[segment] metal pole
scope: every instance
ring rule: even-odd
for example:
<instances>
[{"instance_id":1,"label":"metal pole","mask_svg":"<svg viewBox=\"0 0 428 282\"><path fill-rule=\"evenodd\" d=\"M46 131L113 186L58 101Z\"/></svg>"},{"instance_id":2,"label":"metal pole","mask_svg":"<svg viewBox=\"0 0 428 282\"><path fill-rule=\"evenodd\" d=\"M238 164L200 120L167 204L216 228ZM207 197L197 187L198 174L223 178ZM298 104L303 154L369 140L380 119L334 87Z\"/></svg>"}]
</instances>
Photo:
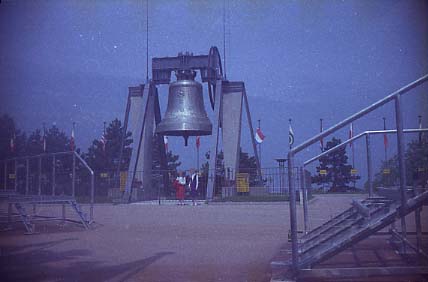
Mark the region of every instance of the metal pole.
<instances>
[{"instance_id":1,"label":"metal pole","mask_svg":"<svg viewBox=\"0 0 428 282\"><path fill-rule=\"evenodd\" d=\"M52 196L56 195L55 194L55 182L56 166L56 159L55 155L53 155L52 160Z\"/></svg>"},{"instance_id":2,"label":"metal pole","mask_svg":"<svg viewBox=\"0 0 428 282\"><path fill-rule=\"evenodd\" d=\"M404 142L403 127L403 123L401 105L401 96L397 95L395 98L395 107L396 121L397 135L398 157L399 163L400 181L401 203L401 210L405 212L407 204L406 187L406 172L404 154ZM402 237L406 240L406 223L405 218L403 215L401 218ZM403 252L406 253L406 246L403 241Z\"/></svg>"},{"instance_id":3,"label":"metal pole","mask_svg":"<svg viewBox=\"0 0 428 282\"><path fill-rule=\"evenodd\" d=\"M66 211L65 204L62 204L62 224L65 224L66 215Z\"/></svg>"},{"instance_id":4,"label":"metal pole","mask_svg":"<svg viewBox=\"0 0 428 282\"><path fill-rule=\"evenodd\" d=\"M27 157L26 162L26 179L25 194L27 195L29 191L29 160Z\"/></svg>"},{"instance_id":5,"label":"metal pole","mask_svg":"<svg viewBox=\"0 0 428 282\"><path fill-rule=\"evenodd\" d=\"M421 214L422 208L417 208L415 211L415 221L416 229L417 243L417 247L418 251L421 250L422 250L422 233L421 218ZM419 188L415 187L415 194L418 195L420 194Z\"/></svg>"},{"instance_id":6,"label":"metal pole","mask_svg":"<svg viewBox=\"0 0 428 282\"><path fill-rule=\"evenodd\" d=\"M384 133L384 152L385 164L387 164L387 149L386 136ZM383 119L384 130L386 130L386 119L384 116Z\"/></svg>"},{"instance_id":7,"label":"metal pole","mask_svg":"<svg viewBox=\"0 0 428 282\"><path fill-rule=\"evenodd\" d=\"M76 159L74 152L72 155L72 191L71 191L72 193L72 197L75 197L75 181L76 169L75 171Z\"/></svg>"},{"instance_id":8,"label":"metal pole","mask_svg":"<svg viewBox=\"0 0 428 282\"><path fill-rule=\"evenodd\" d=\"M258 144L259 150L259 157L260 167L262 162L261 149L261 143ZM258 129L262 130L261 129L261 121L262 120L258 119ZM252 137L250 138L255 138L253 137Z\"/></svg>"},{"instance_id":9,"label":"metal pole","mask_svg":"<svg viewBox=\"0 0 428 282\"><path fill-rule=\"evenodd\" d=\"M366 141L367 159L367 165L368 175L369 193L369 197L372 197L373 195L373 185L372 166L371 154L370 141L370 134L366 134Z\"/></svg>"},{"instance_id":10,"label":"metal pole","mask_svg":"<svg viewBox=\"0 0 428 282\"><path fill-rule=\"evenodd\" d=\"M303 207L304 225L304 230L305 234L307 234L309 229L308 224L308 201L307 197L308 197L307 193L306 180L306 176L304 167L301 167L301 174L303 194Z\"/></svg>"},{"instance_id":11,"label":"metal pole","mask_svg":"<svg viewBox=\"0 0 428 282\"><path fill-rule=\"evenodd\" d=\"M8 171L7 166L7 162L5 159L4 164L4 189L7 190L7 183L8 181L7 182L8 177L7 173Z\"/></svg>"},{"instance_id":12,"label":"metal pole","mask_svg":"<svg viewBox=\"0 0 428 282\"><path fill-rule=\"evenodd\" d=\"M41 195L41 188L42 172L42 158L40 157L39 156L38 172L38 195Z\"/></svg>"},{"instance_id":13,"label":"metal pole","mask_svg":"<svg viewBox=\"0 0 428 282\"><path fill-rule=\"evenodd\" d=\"M19 161L15 160L14 165L14 176L15 174L14 183L14 190L17 191L18 185L18 175L17 177L18 171L18 162Z\"/></svg>"},{"instance_id":14,"label":"metal pole","mask_svg":"<svg viewBox=\"0 0 428 282\"><path fill-rule=\"evenodd\" d=\"M94 200L95 193L94 186L94 173L95 172L91 171L91 196L90 213L90 222L94 221L93 220L93 218Z\"/></svg>"},{"instance_id":15,"label":"metal pole","mask_svg":"<svg viewBox=\"0 0 428 282\"><path fill-rule=\"evenodd\" d=\"M294 155L291 150L288 154L288 166L289 164L288 175L289 185L290 191L289 196L290 200L289 205L290 203L290 225L291 229L292 251L292 266L294 271L297 271L299 268L298 248L297 227L296 203L296 190L295 185L293 179L293 173L294 159Z\"/></svg>"}]
</instances>

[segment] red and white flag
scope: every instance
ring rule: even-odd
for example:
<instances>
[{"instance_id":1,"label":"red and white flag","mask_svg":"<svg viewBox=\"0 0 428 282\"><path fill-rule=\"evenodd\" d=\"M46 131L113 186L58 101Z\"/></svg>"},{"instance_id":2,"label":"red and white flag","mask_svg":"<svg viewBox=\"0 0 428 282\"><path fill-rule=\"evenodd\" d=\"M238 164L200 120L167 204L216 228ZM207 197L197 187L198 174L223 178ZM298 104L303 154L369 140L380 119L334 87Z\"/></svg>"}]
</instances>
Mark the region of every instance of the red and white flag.
<instances>
[{"instance_id":1,"label":"red and white flag","mask_svg":"<svg viewBox=\"0 0 428 282\"><path fill-rule=\"evenodd\" d=\"M384 133L384 148L386 149L388 146L388 138L386 133ZM386 130L386 126L384 124L384 130Z\"/></svg>"},{"instance_id":2,"label":"red and white flag","mask_svg":"<svg viewBox=\"0 0 428 282\"><path fill-rule=\"evenodd\" d=\"M264 141L265 137L260 128L257 128L255 136L255 139L258 144L260 144Z\"/></svg>"},{"instance_id":3,"label":"red and white flag","mask_svg":"<svg viewBox=\"0 0 428 282\"><path fill-rule=\"evenodd\" d=\"M162 138L164 139L164 143L165 151L168 152L168 138L169 137L165 136Z\"/></svg>"},{"instance_id":4,"label":"red and white flag","mask_svg":"<svg viewBox=\"0 0 428 282\"><path fill-rule=\"evenodd\" d=\"M15 133L14 133L10 140L10 150L11 152L15 152L15 139L16 137Z\"/></svg>"},{"instance_id":5,"label":"red and white flag","mask_svg":"<svg viewBox=\"0 0 428 282\"><path fill-rule=\"evenodd\" d=\"M103 151L105 151L107 141L105 137L104 133L101 135L100 142L102 146Z\"/></svg>"},{"instance_id":6,"label":"red and white flag","mask_svg":"<svg viewBox=\"0 0 428 282\"><path fill-rule=\"evenodd\" d=\"M350 124L349 135L349 139L353 138L353 123ZM349 143L350 147L352 147L352 142Z\"/></svg>"},{"instance_id":7,"label":"red and white flag","mask_svg":"<svg viewBox=\"0 0 428 282\"><path fill-rule=\"evenodd\" d=\"M200 136L197 136L196 139L196 148L199 149L200 145Z\"/></svg>"}]
</instances>

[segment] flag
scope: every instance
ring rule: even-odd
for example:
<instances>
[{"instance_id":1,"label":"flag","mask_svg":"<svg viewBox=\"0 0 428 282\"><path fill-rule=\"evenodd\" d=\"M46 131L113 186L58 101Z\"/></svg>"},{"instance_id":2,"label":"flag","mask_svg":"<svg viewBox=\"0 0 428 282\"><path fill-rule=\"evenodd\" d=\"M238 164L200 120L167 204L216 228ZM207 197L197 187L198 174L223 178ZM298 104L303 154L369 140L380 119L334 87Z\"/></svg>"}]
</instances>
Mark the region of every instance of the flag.
<instances>
[{"instance_id":1,"label":"flag","mask_svg":"<svg viewBox=\"0 0 428 282\"><path fill-rule=\"evenodd\" d=\"M104 152L105 150L105 148L107 140L105 137L104 133L101 135L100 142L102 144L102 148Z\"/></svg>"},{"instance_id":2,"label":"flag","mask_svg":"<svg viewBox=\"0 0 428 282\"><path fill-rule=\"evenodd\" d=\"M349 135L349 139L353 138L353 123L350 124ZM349 145L351 148L352 146L352 140Z\"/></svg>"},{"instance_id":3,"label":"flag","mask_svg":"<svg viewBox=\"0 0 428 282\"><path fill-rule=\"evenodd\" d=\"M10 140L10 150L12 153L15 152L15 140L16 136L15 133L14 133Z\"/></svg>"},{"instance_id":4,"label":"flag","mask_svg":"<svg viewBox=\"0 0 428 282\"><path fill-rule=\"evenodd\" d=\"M75 148L75 142L74 129L74 125L73 125L71 133L70 143L70 147L73 152Z\"/></svg>"},{"instance_id":5,"label":"flag","mask_svg":"<svg viewBox=\"0 0 428 282\"><path fill-rule=\"evenodd\" d=\"M197 136L196 139L196 148L199 149L200 145L200 136Z\"/></svg>"},{"instance_id":6,"label":"flag","mask_svg":"<svg viewBox=\"0 0 428 282\"><path fill-rule=\"evenodd\" d=\"M166 136L164 136L164 143L165 151L168 152L168 137Z\"/></svg>"},{"instance_id":7,"label":"flag","mask_svg":"<svg viewBox=\"0 0 428 282\"><path fill-rule=\"evenodd\" d=\"M291 124L289 124L289 141L290 149L291 147L294 143L294 134Z\"/></svg>"},{"instance_id":8,"label":"flag","mask_svg":"<svg viewBox=\"0 0 428 282\"><path fill-rule=\"evenodd\" d=\"M255 139L258 144L261 144L264 140L265 137L260 128L257 128L255 136Z\"/></svg>"}]
</instances>

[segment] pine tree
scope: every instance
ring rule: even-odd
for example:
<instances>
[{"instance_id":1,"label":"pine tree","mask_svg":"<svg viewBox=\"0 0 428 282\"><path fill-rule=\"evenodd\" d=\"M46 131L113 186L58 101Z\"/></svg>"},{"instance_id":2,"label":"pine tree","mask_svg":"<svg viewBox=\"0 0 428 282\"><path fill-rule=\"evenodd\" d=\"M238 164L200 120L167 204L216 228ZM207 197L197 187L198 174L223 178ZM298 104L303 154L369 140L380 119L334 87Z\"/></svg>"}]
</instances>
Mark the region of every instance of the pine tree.
<instances>
[{"instance_id":1,"label":"pine tree","mask_svg":"<svg viewBox=\"0 0 428 282\"><path fill-rule=\"evenodd\" d=\"M119 163L120 150L122 139L123 128L120 120L117 118L111 122L106 129L105 138L105 145L98 139L94 139L86 154L84 154L84 158L95 171L109 171L113 172L117 170ZM123 147L122 157L120 165L120 170L127 170L129 166L131 151L130 144L132 144L131 133L127 132L124 142Z\"/></svg>"},{"instance_id":2,"label":"pine tree","mask_svg":"<svg viewBox=\"0 0 428 282\"><path fill-rule=\"evenodd\" d=\"M428 175L428 142L424 138L422 142L414 140L407 144L407 146L404 157L405 157L406 173L406 184L427 187ZM398 156L395 155L386 161L382 162L380 170L374 177L373 186L375 187L384 187L399 186L399 175ZM389 170L388 174L383 173L385 169ZM368 186L367 182L365 186Z\"/></svg>"},{"instance_id":3,"label":"pine tree","mask_svg":"<svg viewBox=\"0 0 428 282\"><path fill-rule=\"evenodd\" d=\"M319 166L317 166L317 171L318 175L312 177L312 182L321 185L326 184L330 186L329 192L342 192L347 190L351 187L348 184L355 181L361 177L357 176L352 176L351 173L352 165L347 164L348 158L346 154L346 149L347 148L343 147L319 159ZM325 150L328 150L340 144L341 140L337 138L334 138L326 144ZM321 170L327 171L325 175L320 174Z\"/></svg>"}]
</instances>

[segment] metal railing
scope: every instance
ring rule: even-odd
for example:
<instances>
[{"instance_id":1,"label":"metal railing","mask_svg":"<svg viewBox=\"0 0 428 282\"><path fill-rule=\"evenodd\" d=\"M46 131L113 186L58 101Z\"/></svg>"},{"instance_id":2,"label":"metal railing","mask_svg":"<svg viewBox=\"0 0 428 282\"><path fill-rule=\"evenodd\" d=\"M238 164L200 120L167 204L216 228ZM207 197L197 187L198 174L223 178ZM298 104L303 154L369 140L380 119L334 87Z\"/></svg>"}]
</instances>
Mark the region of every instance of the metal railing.
<instances>
[{"instance_id":1,"label":"metal railing","mask_svg":"<svg viewBox=\"0 0 428 282\"><path fill-rule=\"evenodd\" d=\"M270 198L280 196L275 200L285 199L289 193L289 185L287 175L288 167L274 167L270 168L264 168L260 170L256 168L242 168L237 172L231 169L219 169L199 172L199 186L196 198L200 200L206 200L207 186L210 177L216 177L216 183L214 191L214 195L216 199L235 199L241 197L253 196L262 198L266 196ZM135 177L132 187L132 192L131 196L134 201L151 201L176 200L176 190L173 183L178 174L178 170L161 170L153 169L151 172L151 180L150 184L145 186L141 180L145 172L141 171L131 172ZM127 177L128 171L122 171L118 174L116 170L101 170L95 172L95 184L97 188L97 194L100 198L104 197L108 200L115 201L121 198L125 190L124 181ZM302 176L300 168L294 168L296 177L294 181L300 188ZM190 188L186 186L186 198L190 198ZM190 177L190 171L184 171L186 177Z\"/></svg>"},{"instance_id":2,"label":"metal railing","mask_svg":"<svg viewBox=\"0 0 428 282\"><path fill-rule=\"evenodd\" d=\"M335 125L313 137L292 149L288 152L288 158L289 166L294 166L294 159L296 154L313 144L342 128L348 125L352 122L364 116L391 101L394 100L395 106L396 125L398 154L400 177L401 206L405 209L407 203L405 188L405 174L404 151L403 128L403 124L401 104L401 95L406 93L412 89L424 83L428 80L428 74L427 74L394 92L382 99L345 119ZM290 182L290 220L292 249L292 268L297 271L299 268L299 262L297 226L296 199L296 185L292 182ZM406 224L403 216L401 223L402 231L405 237L406 231ZM294 179L293 171L289 170L288 175L289 179Z\"/></svg>"},{"instance_id":3,"label":"metal railing","mask_svg":"<svg viewBox=\"0 0 428 282\"><path fill-rule=\"evenodd\" d=\"M76 193L76 168L79 162L89 173L90 179L89 195L90 201L90 221L93 221L94 211L94 199L95 193L94 172L82 157L76 151L69 151L65 152L61 152L41 154L37 155L20 157L3 160L3 191L12 191L19 194L29 196L58 196L65 195L74 197L78 194L86 193L80 189L80 193ZM10 168L13 168L13 172L9 173ZM24 175L21 168L25 168ZM67 157L71 157L71 159L64 159ZM9 189L10 185L14 188Z\"/></svg>"},{"instance_id":4,"label":"metal railing","mask_svg":"<svg viewBox=\"0 0 428 282\"><path fill-rule=\"evenodd\" d=\"M303 169L310 164L317 160L334 152L363 137L365 137L366 144L367 164L367 169L369 192L369 197L373 196L373 178L372 161L370 144L370 135L385 134L396 134L398 130L373 130L369 131L365 131L339 144L334 147L319 154L307 160L303 164ZM308 212L307 201L303 201L303 211L304 225L304 229L305 235L308 231ZM413 133L428 132L428 128L420 128L416 129L403 129L403 133ZM307 195L307 186L305 185L302 192L305 195Z\"/></svg>"}]
</instances>

